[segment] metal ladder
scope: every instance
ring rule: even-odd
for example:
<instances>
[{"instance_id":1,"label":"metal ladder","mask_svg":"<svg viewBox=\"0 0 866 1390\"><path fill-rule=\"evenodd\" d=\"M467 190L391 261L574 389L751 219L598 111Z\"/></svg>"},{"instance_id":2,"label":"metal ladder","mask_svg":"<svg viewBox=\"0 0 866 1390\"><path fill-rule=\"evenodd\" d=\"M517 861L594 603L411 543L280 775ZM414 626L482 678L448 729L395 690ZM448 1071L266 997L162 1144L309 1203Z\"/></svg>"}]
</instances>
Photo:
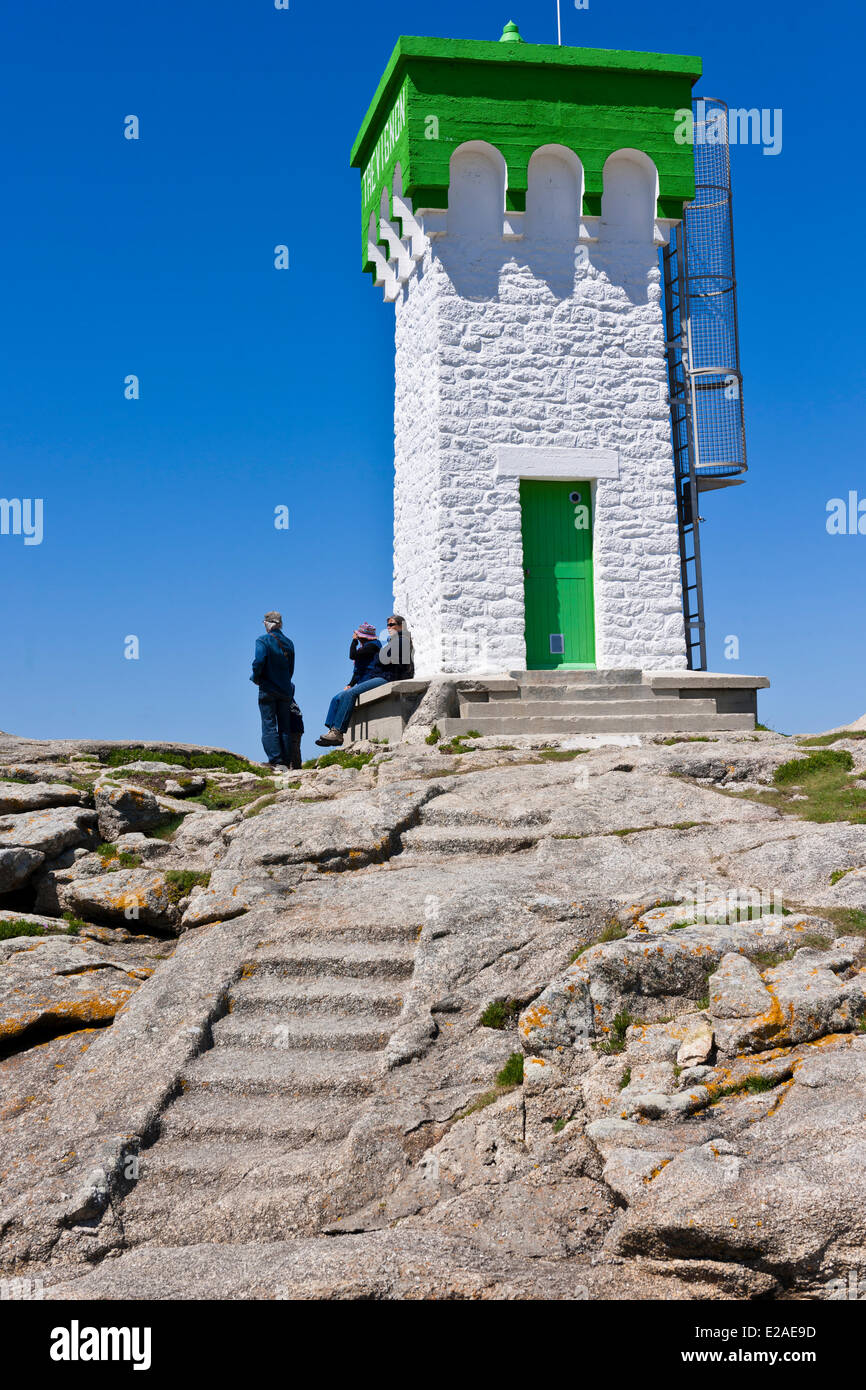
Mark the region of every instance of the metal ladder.
<instances>
[{"instance_id":1,"label":"metal ladder","mask_svg":"<svg viewBox=\"0 0 866 1390\"><path fill-rule=\"evenodd\" d=\"M737 318L727 104L715 98L696 98L693 103L693 143L696 191L694 201L684 207L682 224L671 229L670 242L662 250L666 350L679 531L684 624L689 669L706 669L706 643L700 550L698 497L703 492L740 484L747 469Z\"/></svg>"}]
</instances>

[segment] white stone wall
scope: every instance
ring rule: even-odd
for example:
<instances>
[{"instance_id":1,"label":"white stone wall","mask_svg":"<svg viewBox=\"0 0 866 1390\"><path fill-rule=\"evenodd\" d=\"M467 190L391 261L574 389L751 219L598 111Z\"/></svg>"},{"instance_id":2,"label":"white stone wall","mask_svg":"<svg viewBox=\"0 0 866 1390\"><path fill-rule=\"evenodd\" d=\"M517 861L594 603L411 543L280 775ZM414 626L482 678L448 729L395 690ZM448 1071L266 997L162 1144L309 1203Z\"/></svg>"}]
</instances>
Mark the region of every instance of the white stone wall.
<instances>
[{"instance_id":1,"label":"white stone wall","mask_svg":"<svg viewBox=\"0 0 866 1390\"><path fill-rule=\"evenodd\" d=\"M597 667L686 668L679 556L657 252L650 233L638 239L602 221L597 242L576 248L558 236L546 242L537 216L523 239L510 241L466 228L464 215L458 231L436 238L396 299L395 522L395 608L406 616L414 635L418 676L445 671L489 672L525 667L522 549L518 478L496 476L497 445L614 450L619 456L619 478L600 478L594 485L594 582Z\"/></svg>"},{"instance_id":2,"label":"white stone wall","mask_svg":"<svg viewBox=\"0 0 866 1390\"><path fill-rule=\"evenodd\" d=\"M395 339L394 611L405 616L412 635L418 677L436 675L441 668L442 578L438 544L440 509L440 432L438 298L435 276L429 272L429 250L424 263L411 282L411 292L397 302Z\"/></svg>"}]
</instances>

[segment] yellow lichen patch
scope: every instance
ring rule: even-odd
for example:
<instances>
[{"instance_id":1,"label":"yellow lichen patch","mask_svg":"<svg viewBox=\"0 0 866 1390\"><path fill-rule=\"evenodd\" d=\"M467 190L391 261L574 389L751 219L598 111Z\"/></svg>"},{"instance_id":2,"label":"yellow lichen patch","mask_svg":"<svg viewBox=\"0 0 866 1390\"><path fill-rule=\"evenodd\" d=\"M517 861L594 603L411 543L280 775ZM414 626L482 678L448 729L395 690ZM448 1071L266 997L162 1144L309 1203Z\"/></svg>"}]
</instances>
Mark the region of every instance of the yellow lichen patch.
<instances>
[{"instance_id":1,"label":"yellow lichen patch","mask_svg":"<svg viewBox=\"0 0 866 1390\"><path fill-rule=\"evenodd\" d=\"M765 1013L743 1022L748 1024L749 1032L757 1039L782 1048L789 1045L783 1035L786 1031L790 1032L794 1021L794 1010L793 1003L788 1004L787 1011L783 1009L771 984L765 981L765 986L771 998L771 1005Z\"/></svg>"},{"instance_id":2,"label":"yellow lichen patch","mask_svg":"<svg viewBox=\"0 0 866 1390\"><path fill-rule=\"evenodd\" d=\"M768 1116L775 1114L780 1107L795 1083L794 1077L782 1082L778 1088L778 1094L766 1112Z\"/></svg>"},{"instance_id":3,"label":"yellow lichen patch","mask_svg":"<svg viewBox=\"0 0 866 1390\"><path fill-rule=\"evenodd\" d=\"M643 1180L646 1185L654 1180L672 1160L670 1158L666 1158L657 1166L651 1171L649 1175L645 1176Z\"/></svg>"},{"instance_id":4,"label":"yellow lichen patch","mask_svg":"<svg viewBox=\"0 0 866 1390\"><path fill-rule=\"evenodd\" d=\"M118 895L105 894L109 906L119 911L124 911L133 907L140 909L146 906L146 898L134 890L122 892Z\"/></svg>"},{"instance_id":5,"label":"yellow lichen patch","mask_svg":"<svg viewBox=\"0 0 866 1390\"><path fill-rule=\"evenodd\" d=\"M550 1017L551 1012L548 1006L541 1004L531 1005L527 1010L520 1023L520 1030L526 1037L534 1029L540 1029L547 1026L547 1021Z\"/></svg>"},{"instance_id":6,"label":"yellow lichen patch","mask_svg":"<svg viewBox=\"0 0 866 1390\"><path fill-rule=\"evenodd\" d=\"M843 1044L849 1047L853 1042L856 1035L849 1033L837 1033L826 1035L822 1038L811 1040L803 1046L814 1048L823 1047L830 1045ZM802 1059L798 1059L797 1064L798 1065Z\"/></svg>"},{"instance_id":7,"label":"yellow lichen patch","mask_svg":"<svg viewBox=\"0 0 866 1390\"><path fill-rule=\"evenodd\" d=\"M716 1071L722 1073L717 1079L713 1080L705 1079L703 1084L709 1095L711 1100L721 1090L732 1084L732 1072L730 1068L724 1067L717 1067Z\"/></svg>"},{"instance_id":8,"label":"yellow lichen patch","mask_svg":"<svg viewBox=\"0 0 866 1390\"><path fill-rule=\"evenodd\" d=\"M16 1037L34 1024L62 1020L71 1020L86 1024L112 1020L120 1008L132 996L135 987L117 986L102 995L85 994L74 999L44 999L40 1002L32 1002L16 1016L0 1020L0 1039Z\"/></svg>"}]
</instances>

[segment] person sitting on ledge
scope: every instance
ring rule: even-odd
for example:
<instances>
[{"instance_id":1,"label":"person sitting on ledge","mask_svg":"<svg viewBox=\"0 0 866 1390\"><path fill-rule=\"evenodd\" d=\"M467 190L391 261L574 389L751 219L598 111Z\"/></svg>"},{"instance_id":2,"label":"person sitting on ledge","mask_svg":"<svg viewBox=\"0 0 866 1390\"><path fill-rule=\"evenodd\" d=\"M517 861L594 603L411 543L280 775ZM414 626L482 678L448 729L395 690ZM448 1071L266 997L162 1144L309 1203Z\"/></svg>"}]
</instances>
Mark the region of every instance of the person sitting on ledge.
<instances>
[{"instance_id":1,"label":"person sitting on ledge","mask_svg":"<svg viewBox=\"0 0 866 1390\"><path fill-rule=\"evenodd\" d=\"M327 732L316 740L316 745L325 747L341 745L351 720L352 711L357 698L362 692L386 683L394 678L390 673L386 674L378 659L381 648L375 629L371 623L363 623L354 632L349 651L350 659L353 663L353 673L349 684L331 700L326 718Z\"/></svg>"},{"instance_id":2,"label":"person sitting on ledge","mask_svg":"<svg viewBox=\"0 0 866 1390\"><path fill-rule=\"evenodd\" d=\"M388 680L393 681L412 679L414 675L414 654L411 636L405 625L405 620L401 615L392 614L387 621L387 639L379 654L378 661Z\"/></svg>"}]
</instances>

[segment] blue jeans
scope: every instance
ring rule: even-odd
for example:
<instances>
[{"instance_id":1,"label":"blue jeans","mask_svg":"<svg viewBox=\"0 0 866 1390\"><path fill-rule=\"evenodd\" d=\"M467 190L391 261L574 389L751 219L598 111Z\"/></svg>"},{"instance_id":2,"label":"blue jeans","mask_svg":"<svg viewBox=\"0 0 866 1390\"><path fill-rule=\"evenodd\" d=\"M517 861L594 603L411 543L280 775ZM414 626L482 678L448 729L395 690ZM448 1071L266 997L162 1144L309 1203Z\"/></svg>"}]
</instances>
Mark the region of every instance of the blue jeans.
<instances>
[{"instance_id":1,"label":"blue jeans","mask_svg":"<svg viewBox=\"0 0 866 1390\"><path fill-rule=\"evenodd\" d=\"M351 721L352 711L357 697L363 692L389 682L385 677L376 677L360 682L354 686L338 693L331 700L325 722L327 728L338 728L343 734L347 730Z\"/></svg>"},{"instance_id":2,"label":"blue jeans","mask_svg":"<svg viewBox=\"0 0 866 1390\"><path fill-rule=\"evenodd\" d=\"M259 705L262 727L262 744L269 763L280 763L288 767L292 767L291 730L291 712L292 698L263 693L259 694Z\"/></svg>"}]
</instances>

